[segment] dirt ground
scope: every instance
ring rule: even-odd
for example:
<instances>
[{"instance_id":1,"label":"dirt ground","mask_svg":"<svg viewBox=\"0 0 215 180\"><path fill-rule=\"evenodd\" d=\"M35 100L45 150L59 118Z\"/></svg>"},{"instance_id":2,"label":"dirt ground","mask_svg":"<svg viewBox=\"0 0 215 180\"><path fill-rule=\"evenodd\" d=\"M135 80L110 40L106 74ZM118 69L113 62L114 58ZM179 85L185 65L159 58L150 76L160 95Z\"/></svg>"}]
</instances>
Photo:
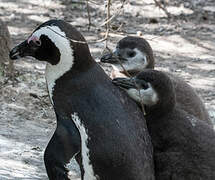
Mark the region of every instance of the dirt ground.
<instances>
[{"instance_id":1,"label":"dirt ground","mask_svg":"<svg viewBox=\"0 0 215 180\"><path fill-rule=\"evenodd\" d=\"M154 5L153 0L130 0L125 6L123 11L113 19L108 46L111 50L114 48L117 41L127 35L134 35L141 32L151 45L154 51L156 60L156 68L161 70L170 72L177 75L185 80L194 87L202 98L214 122L215 122L215 15L215 4L214 0L189 0L185 1L179 0L169 0L168 11L173 15L169 21L161 10ZM45 64L29 58L20 60L15 62L15 70L16 80L14 86L10 80L0 86L0 180L17 179L15 180L47 179L43 161L43 156L44 150L55 128L56 120L51 106L47 94L44 75ZM105 27L100 25L104 22L105 16L105 12L104 1L100 0L95 1L96 3L90 3L90 9L92 25L88 32L88 22L86 6L83 1L59 0L0 0L0 18L6 22L10 31L14 45L25 39L34 29L38 25L47 20L54 18L58 18L63 19L77 27L81 31L88 41L100 39L104 36ZM99 59L104 48L104 42L90 44L90 49L93 56L97 61ZM120 2L116 0L111 12L113 14L117 12L120 6ZM77 166L73 165L73 171L74 179L79 179L79 172Z\"/></svg>"}]
</instances>

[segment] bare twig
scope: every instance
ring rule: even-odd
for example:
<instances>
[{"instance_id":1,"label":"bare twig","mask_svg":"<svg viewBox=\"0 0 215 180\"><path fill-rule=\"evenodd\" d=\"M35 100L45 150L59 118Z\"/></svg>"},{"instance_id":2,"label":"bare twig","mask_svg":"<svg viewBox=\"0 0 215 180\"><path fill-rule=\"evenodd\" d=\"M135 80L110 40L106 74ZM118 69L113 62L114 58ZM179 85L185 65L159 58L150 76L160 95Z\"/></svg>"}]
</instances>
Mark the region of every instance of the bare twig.
<instances>
[{"instance_id":1,"label":"bare twig","mask_svg":"<svg viewBox=\"0 0 215 180\"><path fill-rule=\"evenodd\" d=\"M40 96L34 93L29 93L30 96L34 98L39 100L41 105L44 107L43 105L49 106L49 103L48 103L42 98L47 96Z\"/></svg>"},{"instance_id":2,"label":"bare twig","mask_svg":"<svg viewBox=\"0 0 215 180\"><path fill-rule=\"evenodd\" d=\"M113 58L117 58L116 59L122 68L126 76L131 77L132 77L129 72L125 69L120 59L113 54Z\"/></svg>"},{"instance_id":3,"label":"bare twig","mask_svg":"<svg viewBox=\"0 0 215 180\"><path fill-rule=\"evenodd\" d=\"M12 85L14 87L16 82L17 84L19 81L14 77L12 81L10 77L8 77L8 78L4 80L4 82L0 84L0 89L1 89L7 86ZM13 83L10 82L11 80L12 82Z\"/></svg>"},{"instance_id":4,"label":"bare twig","mask_svg":"<svg viewBox=\"0 0 215 180\"><path fill-rule=\"evenodd\" d=\"M89 2L88 1L90 0L86 0L87 11L88 15L88 31L89 31L92 24L91 21L90 11L89 6Z\"/></svg>"},{"instance_id":5,"label":"bare twig","mask_svg":"<svg viewBox=\"0 0 215 180\"><path fill-rule=\"evenodd\" d=\"M84 2L80 1L70 0L69 3L70 3L73 4L71 3L76 4L86 4Z\"/></svg>"},{"instance_id":6,"label":"bare twig","mask_svg":"<svg viewBox=\"0 0 215 180\"><path fill-rule=\"evenodd\" d=\"M8 85L9 79L6 80L2 83L0 85L0 89L1 89L7 86Z\"/></svg>"},{"instance_id":7,"label":"bare twig","mask_svg":"<svg viewBox=\"0 0 215 180\"><path fill-rule=\"evenodd\" d=\"M105 36L106 40L105 43L105 49L109 49L107 43L109 41L107 41L109 33L110 27L110 22L107 22L106 25L106 32ZM107 9L106 20L109 20L110 18L110 12L111 0L108 0L107 5Z\"/></svg>"},{"instance_id":8,"label":"bare twig","mask_svg":"<svg viewBox=\"0 0 215 180\"><path fill-rule=\"evenodd\" d=\"M120 7L116 13L112 16L109 18L104 21L106 22L104 22L99 26L104 26L105 25L111 21L120 14L124 7L124 5L125 1L123 1Z\"/></svg>"},{"instance_id":9,"label":"bare twig","mask_svg":"<svg viewBox=\"0 0 215 180\"><path fill-rule=\"evenodd\" d=\"M146 39L148 41L154 41L156 39L163 38L161 37L156 37L148 38L144 37L144 39Z\"/></svg>"},{"instance_id":10,"label":"bare twig","mask_svg":"<svg viewBox=\"0 0 215 180\"><path fill-rule=\"evenodd\" d=\"M76 43L80 43L85 44L88 42L82 41L78 41L64 36L59 33L48 26L46 27L58 35L73 42Z\"/></svg>"},{"instance_id":11,"label":"bare twig","mask_svg":"<svg viewBox=\"0 0 215 180\"><path fill-rule=\"evenodd\" d=\"M101 42L106 41L105 44L105 50L106 48L109 52L111 50L108 48L107 41L109 35L110 27L110 21L114 18L119 14L120 14L120 13L124 6L125 1L123 1L119 11L114 15L111 18L110 15L110 10L111 4L111 0L108 0L107 7L107 16L106 21L102 24L103 25L101 26L106 25L106 32L104 38L98 40L85 42L86 41L80 41L73 39L67 37L62 35L56 31L51 28L52 27L46 27L58 35L66 39L67 39L72 42L77 43L88 44L86 43L91 44L92 44ZM91 21L90 14L88 14L89 26L91 23ZM91 0L86 0L86 2L89 6L88 2L95 3Z\"/></svg>"},{"instance_id":12,"label":"bare twig","mask_svg":"<svg viewBox=\"0 0 215 180\"><path fill-rule=\"evenodd\" d=\"M46 27L58 35L72 42L77 43L86 44L90 44L102 42L106 40L108 38L105 37L101 39L93 41L85 42L87 41L78 41L67 37L62 35L56 31L49 27Z\"/></svg>"},{"instance_id":13,"label":"bare twig","mask_svg":"<svg viewBox=\"0 0 215 180\"><path fill-rule=\"evenodd\" d=\"M131 77L132 77L129 72L125 69L121 61L118 59L118 61L124 72L126 76Z\"/></svg>"},{"instance_id":14,"label":"bare twig","mask_svg":"<svg viewBox=\"0 0 215 180\"><path fill-rule=\"evenodd\" d=\"M140 105L141 103L141 108L145 117L146 113L144 105L143 99L141 95L140 88L138 88L139 94L141 100Z\"/></svg>"},{"instance_id":15,"label":"bare twig","mask_svg":"<svg viewBox=\"0 0 215 180\"><path fill-rule=\"evenodd\" d=\"M14 68L13 61L11 60L9 60L8 71L9 69L9 75L12 81L13 87L15 86L15 79Z\"/></svg>"},{"instance_id":16,"label":"bare twig","mask_svg":"<svg viewBox=\"0 0 215 180\"><path fill-rule=\"evenodd\" d=\"M141 108L145 117L146 114L146 111L145 110L143 98L141 94L141 90L139 86L137 84L135 80L134 82L135 86L137 89L139 93L139 96L141 101L140 102Z\"/></svg>"},{"instance_id":17,"label":"bare twig","mask_svg":"<svg viewBox=\"0 0 215 180\"><path fill-rule=\"evenodd\" d=\"M104 4L100 4L97 2L92 0L88 0L88 2L99 6L103 5Z\"/></svg>"},{"instance_id":18,"label":"bare twig","mask_svg":"<svg viewBox=\"0 0 215 180\"><path fill-rule=\"evenodd\" d=\"M160 2L156 0L154 0L155 4L161 9L164 11L168 18L171 18L171 15L167 10L165 6L162 6Z\"/></svg>"}]
</instances>

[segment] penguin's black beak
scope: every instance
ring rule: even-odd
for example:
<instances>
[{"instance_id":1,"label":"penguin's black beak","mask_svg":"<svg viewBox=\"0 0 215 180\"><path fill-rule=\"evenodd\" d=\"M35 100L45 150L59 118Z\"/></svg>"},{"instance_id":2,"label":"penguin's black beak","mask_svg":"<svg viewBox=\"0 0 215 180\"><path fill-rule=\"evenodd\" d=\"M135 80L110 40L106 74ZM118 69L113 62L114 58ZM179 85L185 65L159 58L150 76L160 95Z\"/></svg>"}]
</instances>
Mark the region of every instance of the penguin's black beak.
<instances>
[{"instance_id":1,"label":"penguin's black beak","mask_svg":"<svg viewBox=\"0 0 215 180\"><path fill-rule=\"evenodd\" d=\"M118 63L119 59L119 54L117 50L115 50L115 51L110 53L104 54L101 58L101 62L104 63L109 63L113 64Z\"/></svg>"},{"instance_id":2,"label":"penguin's black beak","mask_svg":"<svg viewBox=\"0 0 215 180\"><path fill-rule=\"evenodd\" d=\"M34 42L32 41L28 42L28 40L26 40L24 41L18 45L16 46L10 51L9 56L11 60L14 60L19 59L23 57L30 56L34 57L35 53L35 51L39 48L41 44L37 43L39 42Z\"/></svg>"},{"instance_id":3,"label":"penguin's black beak","mask_svg":"<svg viewBox=\"0 0 215 180\"><path fill-rule=\"evenodd\" d=\"M10 51L9 56L11 60L15 60L20 58L23 57L24 57L24 51L27 47L27 41L25 41L16 46Z\"/></svg>"},{"instance_id":4,"label":"penguin's black beak","mask_svg":"<svg viewBox=\"0 0 215 180\"><path fill-rule=\"evenodd\" d=\"M112 80L112 83L121 88L126 89L145 89L149 88L149 86L147 82L143 80L139 79L138 79L134 77L135 78L116 78Z\"/></svg>"}]
</instances>

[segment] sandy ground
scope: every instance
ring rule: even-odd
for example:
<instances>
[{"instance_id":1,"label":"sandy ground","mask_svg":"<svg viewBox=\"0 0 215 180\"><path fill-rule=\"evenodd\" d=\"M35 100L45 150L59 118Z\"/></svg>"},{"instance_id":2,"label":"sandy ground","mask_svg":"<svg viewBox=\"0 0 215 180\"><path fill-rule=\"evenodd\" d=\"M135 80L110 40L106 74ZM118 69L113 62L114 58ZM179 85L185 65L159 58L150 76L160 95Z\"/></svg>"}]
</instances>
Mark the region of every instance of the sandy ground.
<instances>
[{"instance_id":1,"label":"sandy ground","mask_svg":"<svg viewBox=\"0 0 215 180\"><path fill-rule=\"evenodd\" d=\"M190 0L185 3L180 3L184 1L170 1L168 9L173 16L169 21L159 8L155 8L153 1L131 1L125 5L124 11L114 19L108 45L109 48L113 49L117 41L127 35L135 35L138 31L142 32L144 38L149 41L154 51L157 62L157 69L171 72L183 78L194 87L203 99L210 113L213 120L215 120L215 43L215 2L208 0ZM15 63L16 75L16 81L14 87L10 81L0 87L0 180L17 179L15 180L47 179L43 161L43 156L44 150L55 128L56 120L47 95L44 74L45 64L31 59L23 59ZM98 0L96 4L90 4L91 18L93 24L89 32L87 27L88 23L86 8L85 4L75 3L65 0L60 1L46 0L0 0L0 16L8 25L14 45L25 39L32 31L35 27L43 22L52 18L60 18L69 22L75 26L81 31L88 41L90 41L102 38L104 34L104 27L100 26L104 21L105 16L104 11L103 1ZM104 48L104 42L90 44L91 53L95 59L99 59ZM79 176L76 164L73 167L74 180ZM117 9L120 5L118 0L113 7ZM113 30L119 27L118 31Z\"/></svg>"}]
</instances>

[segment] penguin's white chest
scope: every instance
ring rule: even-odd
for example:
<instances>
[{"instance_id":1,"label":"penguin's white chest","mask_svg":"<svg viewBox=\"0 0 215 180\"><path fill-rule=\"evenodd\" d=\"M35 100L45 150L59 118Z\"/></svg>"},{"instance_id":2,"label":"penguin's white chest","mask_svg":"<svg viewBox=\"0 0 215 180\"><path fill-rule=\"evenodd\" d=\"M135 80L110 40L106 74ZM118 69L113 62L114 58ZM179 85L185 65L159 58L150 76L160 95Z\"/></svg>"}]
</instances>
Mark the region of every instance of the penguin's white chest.
<instances>
[{"instance_id":1,"label":"penguin's white chest","mask_svg":"<svg viewBox=\"0 0 215 180\"><path fill-rule=\"evenodd\" d=\"M56 78L57 78L52 70L53 68L48 64L47 63L45 74L47 87L50 99L52 104L53 104L53 98L52 100L53 95L53 91L55 84Z\"/></svg>"},{"instance_id":2,"label":"penguin's white chest","mask_svg":"<svg viewBox=\"0 0 215 180\"><path fill-rule=\"evenodd\" d=\"M81 121L77 114L78 113L75 113L71 115L72 119L79 131L81 138L81 147L82 161L84 172L83 180L97 180L97 176L94 174L93 167L90 161L90 155L89 151L90 151L88 147L88 141L90 140L88 134L87 135L87 130L84 126L84 125Z\"/></svg>"},{"instance_id":3,"label":"penguin's white chest","mask_svg":"<svg viewBox=\"0 0 215 180\"><path fill-rule=\"evenodd\" d=\"M54 65L48 64L46 65L46 69L45 74L46 80L48 91L52 105L53 103L54 105L53 100L53 95L54 87L56 83L57 80L72 68L73 63L73 59L72 52L68 53L61 53L61 58L58 64ZM66 54L71 54L70 56L64 55Z\"/></svg>"}]
</instances>

